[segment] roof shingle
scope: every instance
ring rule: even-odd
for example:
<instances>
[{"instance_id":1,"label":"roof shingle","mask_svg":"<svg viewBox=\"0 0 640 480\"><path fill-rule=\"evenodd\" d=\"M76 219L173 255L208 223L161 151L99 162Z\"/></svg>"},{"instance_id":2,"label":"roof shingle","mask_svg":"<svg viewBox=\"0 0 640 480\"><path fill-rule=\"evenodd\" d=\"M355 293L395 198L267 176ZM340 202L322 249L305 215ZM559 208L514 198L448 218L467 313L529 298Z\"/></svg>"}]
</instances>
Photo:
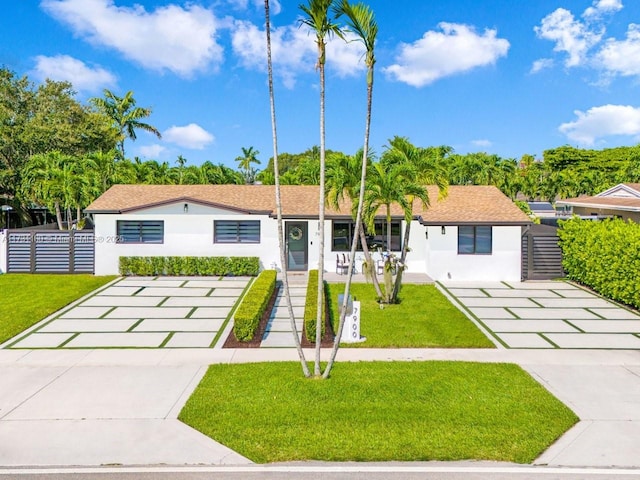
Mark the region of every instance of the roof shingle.
<instances>
[{"instance_id":1,"label":"roof shingle","mask_svg":"<svg viewBox=\"0 0 640 480\"><path fill-rule=\"evenodd\" d=\"M85 209L86 213L121 213L134 211L170 203L190 201L251 214L264 214L275 215L275 187L270 185L114 185ZM510 223L521 224L531 223L529 218L509 199L494 186L449 186L447 198L438 200L437 186L427 186L431 205L425 209L417 201L414 205L414 217L418 218L425 224L487 223L500 224ZM281 187L283 215L287 217L317 218L319 190L318 186L297 186L287 185ZM347 199L340 206L339 211L327 206L326 213L327 217L350 216L352 203ZM404 216L399 206L392 205L391 212L394 217Z\"/></svg>"}]
</instances>

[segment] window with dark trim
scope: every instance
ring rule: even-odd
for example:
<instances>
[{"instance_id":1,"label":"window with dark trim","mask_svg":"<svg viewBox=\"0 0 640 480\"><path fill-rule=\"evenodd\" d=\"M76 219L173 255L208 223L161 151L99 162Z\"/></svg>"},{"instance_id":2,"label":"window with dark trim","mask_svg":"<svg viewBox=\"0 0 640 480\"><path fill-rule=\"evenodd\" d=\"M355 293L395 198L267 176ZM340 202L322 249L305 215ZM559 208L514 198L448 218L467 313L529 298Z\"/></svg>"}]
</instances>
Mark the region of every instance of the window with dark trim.
<instances>
[{"instance_id":1,"label":"window with dark trim","mask_svg":"<svg viewBox=\"0 0 640 480\"><path fill-rule=\"evenodd\" d=\"M260 221L240 221L214 220L214 243L260 243Z\"/></svg>"},{"instance_id":2,"label":"window with dark trim","mask_svg":"<svg viewBox=\"0 0 640 480\"><path fill-rule=\"evenodd\" d=\"M332 222L332 251L350 251L352 239L355 232L355 223L352 221L340 221L336 220ZM375 229L374 233L367 232L367 245L371 248L379 247L386 251L387 235L387 221L375 222ZM400 251L401 247L401 221L391 221L391 251ZM360 241L356 250L362 251Z\"/></svg>"},{"instance_id":3,"label":"window with dark trim","mask_svg":"<svg viewBox=\"0 0 640 480\"><path fill-rule=\"evenodd\" d=\"M458 226L458 254L492 254L492 226Z\"/></svg>"},{"instance_id":4,"label":"window with dark trim","mask_svg":"<svg viewBox=\"0 0 640 480\"><path fill-rule=\"evenodd\" d=\"M164 221L141 221L117 220L117 243L163 243L164 239Z\"/></svg>"}]
</instances>

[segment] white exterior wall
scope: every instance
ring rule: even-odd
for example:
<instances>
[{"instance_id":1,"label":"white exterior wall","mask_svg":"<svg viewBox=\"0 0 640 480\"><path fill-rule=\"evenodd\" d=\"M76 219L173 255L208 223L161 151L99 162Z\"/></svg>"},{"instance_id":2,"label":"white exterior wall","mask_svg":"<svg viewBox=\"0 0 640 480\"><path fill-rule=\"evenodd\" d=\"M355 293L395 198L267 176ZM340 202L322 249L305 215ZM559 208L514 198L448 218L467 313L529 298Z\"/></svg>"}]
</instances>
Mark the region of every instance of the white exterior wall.
<instances>
[{"instance_id":1,"label":"white exterior wall","mask_svg":"<svg viewBox=\"0 0 640 480\"><path fill-rule=\"evenodd\" d=\"M0 230L0 273L7 273L7 245L8 239L7 230Z\"/></svg>"},{"instance_id":2,"label":"white exterior wall","mask_svg":"<svg viewBox=\"0 0 640 480\"><path fill-rule=\"evenodd\" d=\"M425 272L425 258L426 243L425 232L426 228L417 221L413 221L411 227L409 244L411 249L407 256L407 261L408 271L413 272ZM335 272L336 266L336 253L340 254L347 253L342 251L338 252L331 250L332 244L332 221L327 220L325 230L325 270L329 272ZM363 252L356 252L354 265L357 273L361 273L364 256ZM405 226L405 222L401 222L402 239L404 242ZM310 246L314 251L315 258L317 258L317 246ZM372 257L375 259L379 258L379 254L372 252ZM401 251L394 251L399 259ZM310 268L316 268L311 266L310 262Z\"/></svg>"},{"instance_id":3,"label":"white exterior wall","mask_svg":"<svg viewBox=\"0 0 640 480\"><path fill-rule=\"evenodd\" d=\"M96 245L95 243L95 275L118 274L119 256L260 256L261 268L280 268L276 220L266 215L249 215L189 203L188 213L184 213L184 201L180 203L157 207L126 214L94 214ZM213 244L213 224L216 219L227 220L259 220L261 229L260 234L261 240L259 244ZM164 220L164 244L148 244L116 243L117 228L116 224L117 220Z\"/></svg>"},{"instance_id":4,"label":"white exterior wall","mask_svg":"<svg viewBox=\"0 0 640 480\"><path fill-rule=\"evenodd\" d=\"M461 255L457 254L458 242L458 226L445 226L445 234L441 233L441 226L429 226L429 239L426 251L427 260L426 273L435 280L470 281L521 281L521 226L492 226L492 254L480 255Z\"/></svg>"}]
</instances>

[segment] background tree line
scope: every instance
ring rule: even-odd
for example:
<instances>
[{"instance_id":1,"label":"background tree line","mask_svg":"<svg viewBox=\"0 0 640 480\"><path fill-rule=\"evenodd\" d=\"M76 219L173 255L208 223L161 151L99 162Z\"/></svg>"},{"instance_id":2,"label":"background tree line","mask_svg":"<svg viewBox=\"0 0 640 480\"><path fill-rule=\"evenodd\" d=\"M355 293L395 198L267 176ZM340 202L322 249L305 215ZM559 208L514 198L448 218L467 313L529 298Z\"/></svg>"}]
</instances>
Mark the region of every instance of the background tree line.
<instances>
[{"instance_id":1,"label":"background tree line","mask_svg":"<svg viewBox=\"0 0 640 480\"><path fill-rule=\"evenodd\" d=\"M58 223L63 226L63 218L76 221L82 217L82 209L112 185L118 183L177 184L274 183L273 157L260 172L252 166L260 164L259 152L252 147L242 147L242 154L236 158L238 169L207 161L200 165L188 165L188 160L180 154L174 163L126 158L124 139L136 139L136 131L145 130L160 137L158 130L144 121L152 114L151 109L137 106L132 91L120 97L105 89L103 97L91 98L85 106L78 101L70 83L47 80L38 86L2 67L0 71L0 197L14 208L12 226L26 226L33 222L28 210L34 206L43 206L56 215ZM544 151L542 160L526 154L519 160L481 152L458 155L450 146L416 147L433 162L451 185L495 185L511 198L550 200L596 194L620 182L640 182L640 146L593 150L564 146ZM278 164L281 184L319 185L321 148L314 146L301 153L279 153ZM345 170L360 164L358 157L326 148L325 154L327 182L335 184ZM381 163L375 152L368 152L368 163L372 165ZM381 156L392 147L387 146ZM4 227L5 215L0 222Z\"/></svg>"}]
</instances>

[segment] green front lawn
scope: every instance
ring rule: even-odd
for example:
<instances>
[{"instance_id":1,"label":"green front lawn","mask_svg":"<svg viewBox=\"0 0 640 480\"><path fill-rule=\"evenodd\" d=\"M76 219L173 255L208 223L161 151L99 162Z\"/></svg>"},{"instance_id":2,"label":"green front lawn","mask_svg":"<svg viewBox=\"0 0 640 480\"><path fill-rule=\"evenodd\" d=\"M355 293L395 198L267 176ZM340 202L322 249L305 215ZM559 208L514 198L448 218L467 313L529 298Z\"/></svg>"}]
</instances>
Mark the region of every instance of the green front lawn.
<instances>
[{"instance_id":1,"label":"green front lawn","mask_svg":"<svg viewBox=\"0 0 640 480\"><path fill-rule=\"evenodd\" d=\"M419 348L423 347L444 348L493 348L494 344L459 310L433 285L404 284L400 293L401 304L387 305L381 310L375 299L375 293L373 285L358 283L352 285L351 292L355 299L361 302L361 335L367 338L365 342L352 344L343 344L343 346L369 348ZM339 312L337 296L344 292L344 284L328 284L327 291L331 307L331 318L336 332Z\"/></svg>"},{"instance_id":2,"label":"green front lawn","mask_svg":"<svg viewBox=\"0 0 640 480\"><path fill-rule=\"evenodd\" d=\"M329 380L304 379L299 363L270 363L211 366L180 414L180 420L258 463L309 460L336 461L409 461L474 459L528 463L533 460L577 421L578 417L516 365L457 362L362 362L336 364Z\"/></svg>"},{"instance_id":3,"label":"green front lawn","mask_svg":"<svg viewBox=\"0 0 640 480\"><path fill-rule=\"evenodd\" d=\"M0 276L0 343L4 342L75 300L112 280L117 277L111 276L40 274L5 274Z\"/></svg>"}]
</instances>

